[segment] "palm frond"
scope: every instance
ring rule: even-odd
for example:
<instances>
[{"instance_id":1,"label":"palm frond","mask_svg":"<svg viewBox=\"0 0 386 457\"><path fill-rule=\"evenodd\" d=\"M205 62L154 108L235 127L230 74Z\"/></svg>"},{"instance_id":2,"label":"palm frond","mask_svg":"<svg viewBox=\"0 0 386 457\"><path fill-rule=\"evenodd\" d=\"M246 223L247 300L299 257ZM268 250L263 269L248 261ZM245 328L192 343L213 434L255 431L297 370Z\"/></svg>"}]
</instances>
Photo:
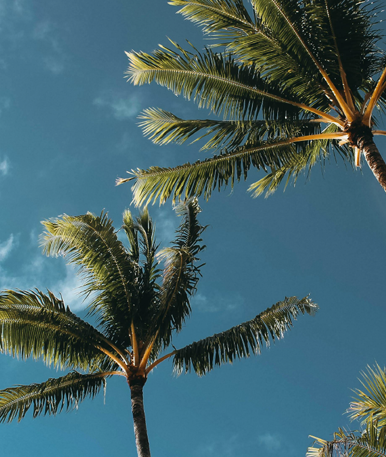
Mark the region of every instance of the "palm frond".
<instances>
[{"instance_id":1,"label":"palm frond","mask_svg":"<svg viewBox=\"0 0 386 457\"><path fill-rule=\"evenodd\" d=\"M209 34L216 33L216 37L222 31L221 36L225 35L232 39L236 33L236 35L252 33L256 33L259 29L252 20L242 1L238 0L172 0L168 3L175 6L181 6L181 9L177 12L185 18L202 27L205 34Z\"/></svg>"},{"instance_id":2,"label":"palm frond","mask_svg":"<svg viewBox=\"0 0 386 457\"><path fill-rule=\"evenodd\" d=\"M163 47L152 54L132 52L127 54L130 62L127 74L129 81L136 85L148 84L154 81L172 91L177 95L181 94L186 98L195 100L200 108L206 108L217 114L222 114L226 117L241 119L247 118L257 118L261 109L264 116L273 119L277 118L298 119L300 109L308 106L301 105L301 101L288 91L278 82L267 81L254 66L237 63L232 56L214 53L210 49L201 54L194 48L195 54L188 52L175 43L176 51ZM313 108L309 107L310 112L315 112Z\"/></svg>"},{"instance_id":3,"label":"palm frond","mask_svg":"<svg viewBox=\"0 0 386 457\"><path fill-rule=\"evenodd\" d=\"M306 457L339 457L343 456L356 457L386 457L386 427L379 428L376 423L369 423L366 429L363 433L355 432L348 432L342 429L335 433L332 442L317 438L313 446L308 448Z\"/></svg>"},{"instance_id":4,"label":"palm frond","mask_svg":"<svg viewBox=\"0 0 386 457\"><path fill-rule=\"evenodd\" d=\"M165 347L170 344L172 332L181 330L184 320L190 313L191 309L189 299L195 293L202 265L197 265L199 253L206 247L202 243L201 235L205 228L199 224L197 217L201 211L196 197L182 203L175 208L176 214L182 218L177 234L172 247L163 249L158 255L160 261L164 261L163 280L160 290L160 302L158 315L154 322L154 329L152 333L158 333L160 340Z\"/></svg>"},{"instance_id":5,"label":"palm frond","mask_svg":"<svg viewBox=\"0 0 386 457\"><path fill-rule=\"evenodd\" d=\"M258 315L253 319L223 332L193 343L176 351L173 360L174 367L177 372L187 372L192 369L199 375L204 375L218 365L233 361L237 358L249 357L251 353L259 354L264 343L268 347L272 341L283 338L285 332L290 329L299 314L314 314L319 307L307 297L299 300L295 296L280 302Z\"/></svg>"},{"instance_id":6,"label":"palm frond","mask_svg":"<svg viewBox=\"0 0 386 457\"><path fill-rule=\"evenodd\" d=\"M250 185L248 191L252 192L252 197L257 197L265 192L267 197L276 191L284 179L285 181L285 189L292 179L294 185L301 173L305 172L309 177L312 167L318 163L323 167L324 162L328 159L331 153L335 156L339 156L353 165L353 154L352 149L344 146L340 146L337 140L313 140L297 150L296 155L293 155L282 167L271 167L271 171L258 181ZM336 125L330 125L322 132L327 133L332 133L337 131Z\"/></svg>"},{"instance_id":7,"label":"palm frond","mask_svg":"<svg viewBox=\"0 0 386 457\"><path fill-rule=\"evenodd\" d=\"M126 346L130 344L126 330L130 326L132 309L132 296L136 294L134 276L134 266L124 247L118 238L111 221L103 211L99 217L89 213L85 215L72 217L64 214L62 217L42 222L46 229L41 238L41 243L44 253L50 256L65 255L69 263L75 264L84 279L84 295L93 297L88 307L91 313L96 313L99 323L105 330L109 338Z\"/></svg>"},{"instance_id":8,"label":"palm frond","mask_svg":"<svg viewBox=\"0 0 386 457\"><path fill-rule=\"evenodd\" d=\"M34 418L42 414L55 415L60 412L65 408L69 410L77 408L79 403L87 397L94 397L106 383L105 379L110 373L97 372L89 374L81 374L76 372L72 372L60 378L51 378L41 384L22 385L9 388L0 391L0 422L10 422L15 419L19 421L24 418L29 409L32 408Z\"/></svg>"},{"instance_id":9,"label":"palm frond","mask_svg":"<svg viewBox=\"0 0 386 457\"><path fill-rule=\"evenodd\" d=\"M266 170L270 168L275 170L287 165L293 165L293 160L297 153L298 149L295 145L291 143L291 139L281 139L263 142L252 147L240 147L240 149L230 153L223 153L202 161L198 161L192 164L188 163L174 168L151 167L147 170L132 170L130 178L117 180L118 185L122 183L134 180L133 190L133 201L137 206L159 199L161 205L168 198L172 197L174 201L182 197L189 198L195 195L199 196L203 194L206 199L210 197L213 190L217 188L218 190L230 184L233 189L234 181L246 180L251 166L256 168Z\"/></svg>"},{"instance_id":10,"label":"palm frond","mask_svg":"<svg viewBox=\"0 0 386 457\"><path fill-rule=\"evenodd\" d=\"M348 411L347 411L352 419L360 420L364 423L368 423L376 420L379 426L386 426L386 376L385 369L382 369L378 364L373 368L367 366L367 372L363 372L361 383L365 390L355 389L355 401L351 402Z\"/></svg>"},{"instance_id":11,"label":"palm frond","mask_svg":"<svg viewBox=\"0 0 386 457\"><path fill-rule=\"evenodd\" d=\"M106 357L102 349L107 351L112 349L108 344L108 340L92 326L75 315L64 305L63 301L54 296L49 290L47 295L38 290L34 291L9 291L0 293L0 330L2 351L16 357L26 358L31 357L37 359L42 358L46 364L62 368L67 367L87 369L87 368L100 365Z\"/></svg>"},{"instance_id":12,"label":"palm frond","mask_svg":"<svg viewBox=\"0 0 386 457\"><path fill-rule=\"evenodd\" d=\"M243 145L248 147L264 139L271 140L278 137L305 135L320 133L320 124L309 120L288 121L274 120L261 120L245 121L201 119L189 120L182 119L169 112L154 108L148 108L139 116L142 120L140 124L143 130L144 135L149 137L156 144L164 145L173 142L181 144L199 132L204 131L202 135L195 138L193 142L201 140L206 137L211 136L207 143L202 146L201 150L213 149L217 150L221 149L231 151Z\"/></svg>"}]
</instances>

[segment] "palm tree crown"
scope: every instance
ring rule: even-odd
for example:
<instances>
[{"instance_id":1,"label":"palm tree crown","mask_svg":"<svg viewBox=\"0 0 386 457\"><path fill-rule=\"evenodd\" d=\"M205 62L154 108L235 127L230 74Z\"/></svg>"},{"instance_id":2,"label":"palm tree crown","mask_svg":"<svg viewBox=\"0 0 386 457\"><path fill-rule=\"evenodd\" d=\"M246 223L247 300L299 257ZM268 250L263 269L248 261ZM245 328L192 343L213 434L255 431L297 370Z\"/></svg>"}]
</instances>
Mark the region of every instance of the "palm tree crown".
<instances>
[{"instance_id":1,"label":"palm tree crown","mask_svg":"<svg viewBox=\"0 0 386 457\"><path fill-rule=\"evenodd\" d=\"M356 397L347 412L349 413L352 420L360 420L364 430L348 431L341 429L336 433L334 433L333 440L329 441L320 438L312 437L316 440L313 446L308 448L307 457L338 457L342 456L359 457L386 457L386 371L378 365L374 368L368 367L367 373L362 373L363 379L361 382L364 390L355 389Z\"/></svg>"},{"instance_id":2,"label":"palm tree crown","mask_svg":"<svg viewBox=\"0 0 386 457\"><path fill-rule=\"evenodd\" d=\"M267 175L249 187L255 195L273 192L283 180L297 179L300 171L310 169L317 161L322 162L331 154L337 155L359 166L362 153L381 185L386 191L386 166L373 141L373 135L386 135L385 131L376 128L375 108L385 109L386 55L377 45L381 37L375 25L377 11L375 5L358 0L249 0L250 9L240 0L170 0L170 4L181 7L179 11L185 18L203 27L204 33L216 39L209 49L199 52L196 48L184 49L172 41L173 48L162 46L152 54L134 51L127 53L130 63L127 76L132 83L140 85L154 81L210 110L220 119L186 120L159 108L149 108L141 114L143 131L157 144L182 143L194 135L207 140L202 149L215 151L216 155L208 159L171 168L152 167L147 170L132 170L132 177L118 180L118 184L133 180L134 201L139 205L146 201L204 194L207 199L213 190L246 178L251 167L265 170ZM216 46L223 48L224 52L215 52Z\"/></svg>"},{"instance_id":3,"label":"palm tree crown","mask_svg":"<svg viewBox=\"0 0 386 457\"><path fill-rule=\"evenodd\" d=\"M46 364L72 371L64 376L38 384L13 387L0 391L0 421L21 420L31 407L34 417L42 413L55 414L64 408L71 409L88 396L94 396L111 376L124 376L130 387L138 456L150 456L143 405L143 388L149 373L162 361L171 358L176 372L193 370L201 376L217 365L260 352L261 346L283 337L284 332L290 328L299 313L312 314L318 307L308 298L288 298L263 312L251 320L226 331L193 343L183 348L162 354L171 344L173 333L181 330L183 323L191 313L190 298L195 291L200 274L201 265L197 265L199 253L203 250L201 235L205 228L198 223L197 216L200 211L196 198L175 208L182 220L172 246L157 252L153 223L146 209L135 219L128 210L124 212L122 229L128 241L128 247L124 246L106 213L96 216L90 214L74 217L66 215L43 223L46 230L41 238L46 255L65 255L68 262L75 264L83 280L85 296L90 300L88 310L96 319L98 324L96 328L78 317L58 298L50 292L10 290L0 293L0 331L2 352L23 358L43 359ZM164 269L158 268L162 260Z\"/></svg>"}]
</instances>

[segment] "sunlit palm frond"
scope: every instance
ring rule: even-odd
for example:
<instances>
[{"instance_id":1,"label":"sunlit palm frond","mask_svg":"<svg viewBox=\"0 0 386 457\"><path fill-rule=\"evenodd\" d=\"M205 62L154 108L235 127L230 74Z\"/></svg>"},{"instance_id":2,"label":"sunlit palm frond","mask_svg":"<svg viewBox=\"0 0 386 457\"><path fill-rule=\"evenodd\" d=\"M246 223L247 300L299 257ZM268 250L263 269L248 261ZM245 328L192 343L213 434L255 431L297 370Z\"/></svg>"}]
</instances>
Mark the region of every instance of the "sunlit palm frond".
<instances>
[{"instance_id":1,"label":"sunlit palm frond","mask_svg":"<svg viewBox=\"0 0 386 457\"><path fill-rule=\"evenodd\" d=\"M85 215L72 217L64 214L62 217L42 222L46 229L41 238L41 244L45 253L52 256L59 255L65 255L70 263L74 263L85 280L83 293L92 298L89 308L91 312L96 312L100 323L110 337L115 341L120 341L125 347L128 343L127 329L131 321L131 295L135 296L134 267L112 224L106 213L102 213L98 218L89 212Z\"/></svg>"},{"instance_id":2,"label":"sunlit palm frond","mask_svg":"<svg viewBox=\"0 0 386 457\"><path fill-rule=\"evenodd\" d=\"M48 365L52 364L57 367L87 368L100 365L105 357L105 353L100 349L111 350L107 339L92 326L75 315L64 305L63 301L54 296L51 292L43 294L40 290L34 291L5 291L0 294L0 322L1 344L3 352L8 353L15 357L27 358L32 357L36 359L42 358Z\"/></svg>"},{"instance_id":3,"label":"sunlit palm frond","mask_svg":"<svg viewBox=\"0 0 386 457\"><path fill-rule=\"evenodd\" d=\"M189 198L195 195L199 196L203 194L206 199L210 197L213 190L229 185L233 188L234 183L242 179L246 181L251 165L257 169L279 169L287 164L292 166L294 157L297 153L297 149L288 139L265 142L250 148L242 147L234 152L220 154L204 161L198 161L192 164L188 163L174 168L151 167L147 170L132 170L132 177L118 180L117 185L129 181L134 181L133 189L133 200L137 206L159 199L161 204L168 198L172 197L174 201L184 197Z\"/></svg>"},{"instance_id":4,"label":"sunlit palm frond","mask_svg":"<svg viewBox=\"0 0 386 457\"><path fill-rule=\"evenodd\" d=\"M253 319L223 332L193 343L175 352L173 362L176 372L187 372L192 369L199 375L204 375L215 367L239 358L249 357L251 353L259 354L264 343L267 347L273 341L283 338L284 333L292 327L294 321L299 314L314 314L319 307L307 297L299 300L295 296L280 302L258 315Z\"/></svg>"},{"instance_id":5,"label":"sunlit palm frond","mask_svg":"<svg viewBox=\"0 0 386 457\"><path fill-rule=\"evenodd\" d=\"M379 426L386 426L386 376L385 369L383 369L377 364L374 369L368 366L367 371L362 373L362 378L361 382L363 386L364 390L358 389L354 390L356 396L354 401L350 403L349 412L351 419L356 419L360 420L364 423L368 423L376 420Z\"/></svg>"},{"instance_id":6,"label":"sunlit palm frond","mask_svg":"<svg viewBox=\"0 0 386 457\"><path fill-rule=\"evenodd\" d=\"M261 110L265 117L272 119L279 118L298 119L300 110L298 106L301 100L286 90L280 83L267 81L254 66L237 63L232 56L213 53L210 49L200 54L194 47L195 54L190 53L174 43L176 51L163 47L151 55L143 52L135 52L127 53L130 63L127 73L129 81L136 85L148 84L154 81L178 94L197 102L199 107L209 109L214 113L237 119L256 118Z\"/></svg>"},{"instance_id":7,"label":"sunlit palm frond","mask_svg":"<svg viewBox=\"0 0 386 457\"><path fill-rule=\"evenodd\" d=\"M65 409L69 410L78 407L78 404L87 397L93 398L105 384L105 380L109 373L97 372L89 374L81 374L76 372L72 372L60 378L51 378L41 384L22 385L9 388L0 391L0 422L10 422L15 419L19 421L23 418L32 406L33 418L42 414L55 415Z\"/></svg>"}]
</instances>

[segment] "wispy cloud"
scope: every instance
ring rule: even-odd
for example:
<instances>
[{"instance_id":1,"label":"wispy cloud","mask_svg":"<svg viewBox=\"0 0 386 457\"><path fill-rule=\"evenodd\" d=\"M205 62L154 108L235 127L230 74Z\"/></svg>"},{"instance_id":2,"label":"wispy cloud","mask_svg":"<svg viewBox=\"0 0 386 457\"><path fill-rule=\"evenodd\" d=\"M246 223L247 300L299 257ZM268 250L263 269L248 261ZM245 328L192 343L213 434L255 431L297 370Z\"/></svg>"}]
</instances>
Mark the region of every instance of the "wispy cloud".
<instances>
[{"instance_id":1,"label":"wispy cloud","mask_svg":"<svg viewBox=\"0 0 386 457\"><path fill-rule=\"evenodd\" d=\"M37 23L32 32L32 37L34 40L42 42L48 49L45 56L43 58L43 63L45 68L55 75L57 75L63 72L65 68L65 57L62 48L59 43L58 32L57 27L50 21L47 20Z\"/></svg>"},{"instance_id":2,"label":"wispy cloud","mask_svg":"<svg viewBox=\"0 0 386 457\"><path fill-rule=\"evenodd\" d=\"M244 447L237 435L234 435L225 440L219 441L215 440L210 443L204 444L199 447L196 453L199 457L205 457L218 456L220 455L226 457L236 457L240 455L240 450Z\"/></svg>"},{"instance_id":3,"label":"wispy cloud","mask_svg":"<svg viewBox=\"0 0 386 457\"><path fill-rule=\"evenodd\" d=\"M0 161L0 173L3 177L4 176L8 175L10 168L10 164L9 160L7 156L3 156L5 157L1 160Z\"/></svg>"},{"instance_id":4,"label":"wispy cloud","mask_svg":"<svg viewBox=\"0 0 386 457\"><path fill-rule=\"evenodd\" d=\"M106 92L97 97L93 100L93 104L98 107L107 108L109 109L115 119L120 120L124 120L136 117L140 110L141 104L137 96L131 96L129 99L127 96L123 96L119 94Z\"/></svg>"},{"instance_id":5,"label":"wispy cloud","mask_svg":"<svg viewBox=\"0 0 386 457\"><path fill-rule=\"evenodd\" d=\"M17 245L17 241L14 235L12 233L7 240L1 243L0 244L0 262L4 261L15 247Z\"/></svg>"},{"instance_id":6,"label":"wispy cloud","mask_svg":"<svg viewBox=\"0 0 386 457\"><path fill-rule=\"evenodd\" d=\"M216 294L209 296L199 293L192 299L193 306L199 311L206 313L211 313L229 311L227 312L233 311L242 306L244 302L243 298L238 294L234 294L230 296L223 296L219 294Z\"/></svg>"},{"instance_id":7,"label":"wispy cloud","mask_svg":"<svg viewBox=\"0 0 386 457\"><path fill-rule=\"evenodd\" d=\"M270 433L268 432L258 436L257 440L258 442L267 452L272 453L277 453L282 447L282 443L279 435L275 433Z\"/></svg>"}]
</instances>

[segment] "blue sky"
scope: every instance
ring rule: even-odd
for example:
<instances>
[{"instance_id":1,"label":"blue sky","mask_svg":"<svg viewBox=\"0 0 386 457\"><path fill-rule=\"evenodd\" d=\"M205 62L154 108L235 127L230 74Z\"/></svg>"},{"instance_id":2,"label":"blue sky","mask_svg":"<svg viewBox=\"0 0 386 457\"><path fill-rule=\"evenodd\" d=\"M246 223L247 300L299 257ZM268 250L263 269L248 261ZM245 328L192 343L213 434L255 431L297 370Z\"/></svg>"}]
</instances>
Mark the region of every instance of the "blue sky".
<instances>
[{"instance_id":1,"label":"blue sky","mask_svg":"<svg viewBox=\"0 0 386 457\"><path fill-rule=\"evenodd\" d=\"M248 182L214 195L209 202L201 201L201 222L210 226L203 235L207 248L202 257L206 264L193 305L193 316L174 343L178 347L245 321L287 296L311 296L321 307L316 317L301 317L282 341L263 351L261 355L216 369L201 379L193 374L175 377L168 361L160 365L149 377L144 392L150 444L154 457L266 456L285 457L304 455L311 442L310 434L329 439L339 426L356 427L343 414L359 382L358 375L368 365L385 364L384 346L385 298L384 261L386 250L386 196L365 164L361 171L353 171L332 158L323 173L316 166L309 181L300 177L297 186L281 190L269 198L252 199L246 188L260 176L253 171ZM49 288L62 295L69 306L83 317L85 304L77 296L78 279L62 259L45 258L37 244L42 220L65 213L75 215L106 210L119 228L122 213L131 203L130 185L114 187L115 179L134 167L167 166L197 159L197 145L157 147L143 137L136 120L140 111L151 106L167 109L182 117L208 116L189 103L158 86L132 87L123 77L128 63L124 52L132 49L150 52L170 38L183 45L187 38L198 47L205 46L200 30L182 19L165 0L127 1L76 0L41 2L34 0L0 0L0 197L3 216L0 220L0 288ZM53 417L32 418L30 413L22 422L0 425L2 453L12 456L87 456L136 455L128 387L122 378L109 380L105 402L102 394L79 405L79 409ZM34 361L24 362L0 355L0 388L41 381L59 374ZM151 209L161 244L171 241L177 222L170 203ZM377 141L382 153L386 142Z\"/></svg>"}]
</instances>

